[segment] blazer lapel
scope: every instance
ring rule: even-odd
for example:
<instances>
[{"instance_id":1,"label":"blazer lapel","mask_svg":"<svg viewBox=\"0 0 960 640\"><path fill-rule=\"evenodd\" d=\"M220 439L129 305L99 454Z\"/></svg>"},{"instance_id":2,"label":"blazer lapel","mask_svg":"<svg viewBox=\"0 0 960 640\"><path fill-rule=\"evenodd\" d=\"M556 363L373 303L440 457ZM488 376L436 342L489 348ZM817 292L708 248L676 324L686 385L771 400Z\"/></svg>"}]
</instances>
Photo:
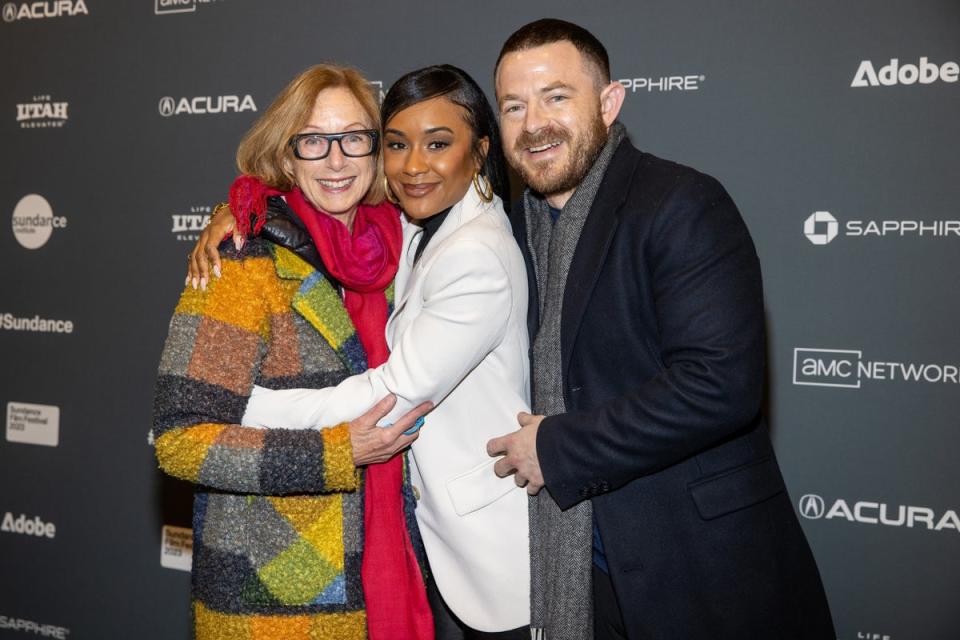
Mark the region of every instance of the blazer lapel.
<instances>
[{"instance_id":1,"label":"blazer lapel","mask_svg":"<svg viewBox=\"0 0 960 640\"><path fill-rule=\"evenodd\" d=\"M624 139L612 158L580 235L567 278L562 307L561 334L562 376L566 380L573 348L585 312L620 220L620 210L627 196L640 155L628 140Z\"/></svg>"},{"instance_id":2,"label":"blazer lapel","mask_svg":"<svg viewBox=\"0 0 960 640\"><path fill-rule=\"evenodd\" d=\"M315 328L337 354L348 370L353 374L363 373L367 368L367 357L354 326L338 292L322 274L297 255L287 249L272 244L276 271L281 279L300 280L300 285L293 297L291 307ZM392 285L388 295L388 303L392 297Z\"/></svg>"}]
</instances>

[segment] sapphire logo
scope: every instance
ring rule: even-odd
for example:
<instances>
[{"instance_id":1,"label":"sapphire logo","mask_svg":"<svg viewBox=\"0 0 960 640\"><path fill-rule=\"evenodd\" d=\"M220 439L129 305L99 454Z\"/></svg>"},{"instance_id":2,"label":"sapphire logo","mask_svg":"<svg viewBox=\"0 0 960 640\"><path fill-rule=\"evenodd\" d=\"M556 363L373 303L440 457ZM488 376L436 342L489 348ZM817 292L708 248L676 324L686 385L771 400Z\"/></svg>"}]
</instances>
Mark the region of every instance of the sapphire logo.
<instances>
[{"instance_id":1,"label":"sapphire logo","mask_svg":"<svg viewBox=\"0 0 960 640\"><path fill-rule=\"evenodd\" d=\"M635 94L639 92L656 93L679 91L681 92L698 91L707 76L700 74L682 75L655 77L643 77L620 79L618 80L630 94Z\"/></svg>"},{"instance_id":2,"label":"sapphire logo","mask_svg":"<svg viewBox=\"0 0 960 640\"><path fill-rule=\"evenodd\" d=\"M70 633L70 629L54 625L40 623L30 620L4 616L0 616L0 629L3 629L37 635L47 638L54 638L57 640L67 640Z\"/></svg>"},{"instance_id":3,"label":"sapphire logo","mask_svg":"<svg viewBox=\"0 0 960 640\"><path fill-rule=\"evenodd\" d=\"M816 211L805 219L803 227L804 235L815 245L825 245L830 243L840 235L849 238L861 239L880 238L943 238L947 239L960 238L960 220L954 219L929 220L907 219L880 219L869 220L861 219L847 220L841 224L833 214L827 211Z\"/></svg>"},{"instance_id":4,"label":"sapphire logo","mask_svg":"<svg viewBox=\"0 0 960 640\"><path fill-rule=\"evenodd\" d=\"M817 211L810 215L804 222L804 233L811 243L818 245L825 245L835 239L838 234L839 225L835 217L829 211Z\"/></svg>"},{"instance_id":5,"label":"sapphire logo","mask_svg":"<svg viewBox=\"0 0 960 640\"><path fill-rule=\"evenodd\" d=\"M812 494L808 494L801 497L799 504L799 511L802 516L809 519L819 519L823 517L825 513L825 506L823 498L818 495Z\"/></svg>"}]
</instances>

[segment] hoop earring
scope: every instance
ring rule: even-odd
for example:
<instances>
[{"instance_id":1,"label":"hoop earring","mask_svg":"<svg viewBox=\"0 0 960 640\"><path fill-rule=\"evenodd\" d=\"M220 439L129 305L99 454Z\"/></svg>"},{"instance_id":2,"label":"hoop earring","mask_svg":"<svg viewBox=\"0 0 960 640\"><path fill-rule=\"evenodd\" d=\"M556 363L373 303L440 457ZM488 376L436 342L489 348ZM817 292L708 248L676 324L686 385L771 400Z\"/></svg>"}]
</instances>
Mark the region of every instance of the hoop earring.
<instances>
[{"instance_id":1,"label":"hoop earring","mask_svg":"<svg viewBox=\"0 0 960 640\"><path fill-rule=\"evenodd\" d=\"M475 172L473 179L473 185L477 194L483 202L488 203L493 200L494 194L492 183L486 178L483 179L484 185L482 188L480 185L480 180L481 176L479 172Z\"/></svg>"},{"instance_id":2,"label":"hoop earring","mask_svg":"<svg viewBox=\"0 0 960 640\"><path fill-rule=\"evenodd\" d=\"M385 198L391 203L395 205L399 205L399 201L393 193L390 187L386 176L384 176L383 181L384 190Z\"/></svg>"}]
</instances>

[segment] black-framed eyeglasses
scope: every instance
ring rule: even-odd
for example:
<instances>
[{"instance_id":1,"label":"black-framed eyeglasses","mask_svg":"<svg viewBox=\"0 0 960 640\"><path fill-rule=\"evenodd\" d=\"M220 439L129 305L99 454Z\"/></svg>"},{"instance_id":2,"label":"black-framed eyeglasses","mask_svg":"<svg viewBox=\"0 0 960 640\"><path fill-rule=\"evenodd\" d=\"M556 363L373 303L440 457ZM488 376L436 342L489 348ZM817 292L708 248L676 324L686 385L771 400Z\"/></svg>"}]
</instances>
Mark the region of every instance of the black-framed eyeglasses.
<instances>
[{"instance_id":1,"label":"black-framed eyeglasses","mask_svg":"<svg viewBox=\"0 0 960 640\"><path fill-rule=\"evenodd\" d=\"M292 136L289 143L298 159L305 160L319 160L328 156L332 147L333 142L337 142L344 156L351 157L364 157L377 153L379 146L379 132L374 129L366 129L329 134L311 133L296 134Z\"/></svg>"}]
</instances>

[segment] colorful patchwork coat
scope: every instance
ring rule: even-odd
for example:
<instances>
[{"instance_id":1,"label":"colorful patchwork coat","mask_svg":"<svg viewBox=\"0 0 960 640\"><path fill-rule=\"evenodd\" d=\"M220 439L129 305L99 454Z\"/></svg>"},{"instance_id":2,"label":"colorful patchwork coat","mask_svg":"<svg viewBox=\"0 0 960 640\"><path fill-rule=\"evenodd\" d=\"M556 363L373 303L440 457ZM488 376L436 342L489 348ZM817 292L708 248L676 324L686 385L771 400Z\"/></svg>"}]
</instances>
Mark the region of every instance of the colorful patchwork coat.
<instances>
[{"instance_id":1,"label":"colorful patchwork coat","mask_svg":"<svg viewBox=\"0 0 960 640\"><path fill-rule=\"evenodd\" d=\"M256 237L240 252L222 247L222 277L211 282L206 291L186 288L175 310L162 356L156 390L153 434L159 466L169 474L196 483L193 523L193 606L198 640L366 638L360 567L363 538L363 473L354 467L347 424L317 430L261 429L239 426L253 384L275 389L330 386L367 369L366 356L338 292L325 275L289 249ZM407 480L404 487L404 504L415 547L422 549L413 516L414 500Z\"/></svg>"}]
</instances>

